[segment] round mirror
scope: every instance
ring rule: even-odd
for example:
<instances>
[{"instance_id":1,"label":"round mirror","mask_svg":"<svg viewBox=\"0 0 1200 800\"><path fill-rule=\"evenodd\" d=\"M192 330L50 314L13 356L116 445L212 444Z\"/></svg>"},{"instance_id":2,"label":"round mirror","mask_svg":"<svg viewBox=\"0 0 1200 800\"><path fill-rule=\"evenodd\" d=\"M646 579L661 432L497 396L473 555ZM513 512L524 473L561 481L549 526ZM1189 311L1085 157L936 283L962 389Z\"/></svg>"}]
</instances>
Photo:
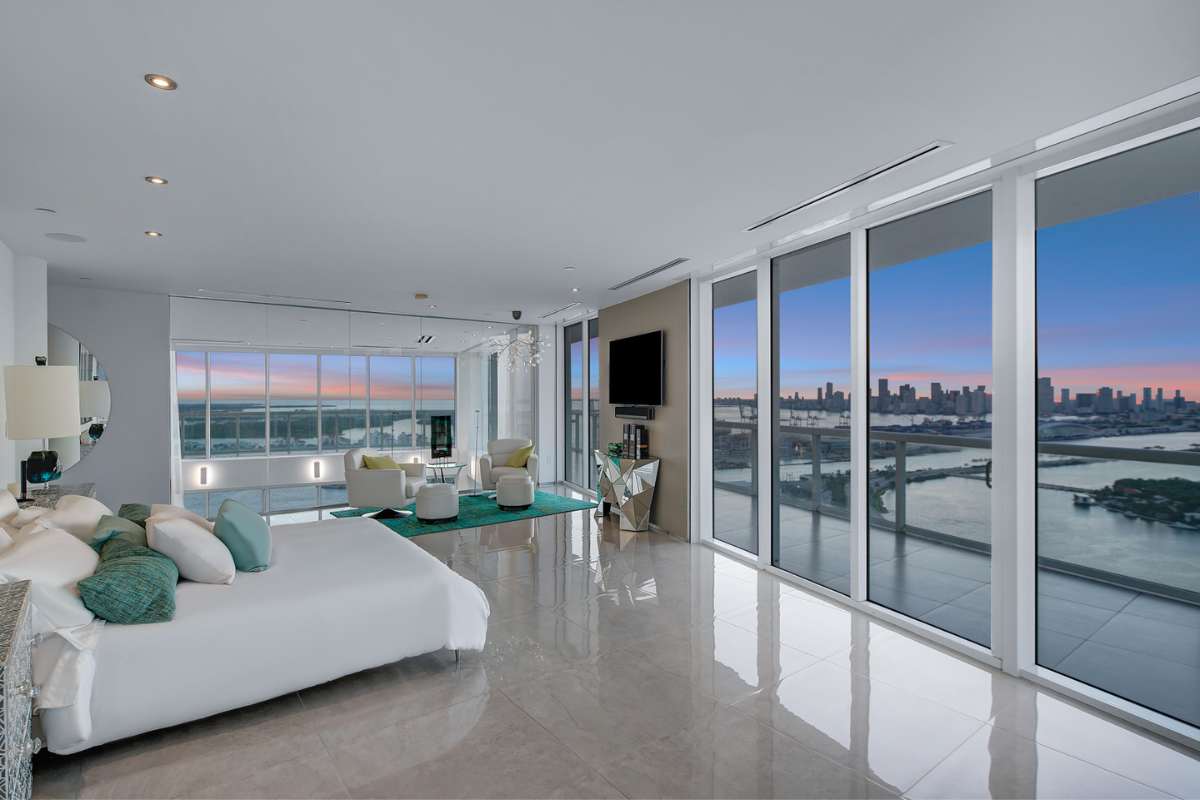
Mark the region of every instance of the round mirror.
<instances>
[{"instance_id":1,"label":"round mirror","mask_svg":"<svg viewBox=\"0 0 1200 800\"><path fill-rule=\"evenodd\" d=\"M79 376L80 426L78 437L50 438L49 447L58 453L58 471L64 472L84 458L104 433L110 413L110 392L106 373L93 354L71 334L51 324L48 328L48 364L54 366L77 366Z\"/></svg>"}]
</instances>

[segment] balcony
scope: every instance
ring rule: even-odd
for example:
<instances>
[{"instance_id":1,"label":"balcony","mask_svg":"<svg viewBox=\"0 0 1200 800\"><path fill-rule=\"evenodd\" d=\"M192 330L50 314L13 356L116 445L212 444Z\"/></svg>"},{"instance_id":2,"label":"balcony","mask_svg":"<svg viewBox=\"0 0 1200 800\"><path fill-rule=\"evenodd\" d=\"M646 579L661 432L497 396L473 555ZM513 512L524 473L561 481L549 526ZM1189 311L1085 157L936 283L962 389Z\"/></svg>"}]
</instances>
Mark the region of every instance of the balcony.
<instances>
[{"instance_id":1,"label":"balcony","mask_svg":"<svg viewBox=\"0 0 1200 800\"><path fill-rule=\"evenodd\" d=\"M1079 480L1082 468L1106 463L1138 477L1163 464L1186 470L1200 467L1200 452L1132 449L1046 442L1039 446L1038 662L1136 702L1166 710L1194 725L1200 722L1200 531L1105 508L1094 502L1098 487ZM869 599L973 641L990 642L989 440L981 438L872 430L870 484L873 497L869 534ZM848 595L850 567L848 505L829 484L848 479L849 430L782 424L781 434L804 459L786 461L787 477L781 484L775 565ZM751 421L715 422L713 440L726 442L714 480L714 533L722 540L753 551L757 538L754 494L757 478L748 461L741 470L731 467L737 452L754 453L758 425ZM922 467L916 454L958 454L947 466ZM938 519L952 520L953 530L938 529ZM745 449L727 446L739 438Z\"/></svg>"}]
</instances>

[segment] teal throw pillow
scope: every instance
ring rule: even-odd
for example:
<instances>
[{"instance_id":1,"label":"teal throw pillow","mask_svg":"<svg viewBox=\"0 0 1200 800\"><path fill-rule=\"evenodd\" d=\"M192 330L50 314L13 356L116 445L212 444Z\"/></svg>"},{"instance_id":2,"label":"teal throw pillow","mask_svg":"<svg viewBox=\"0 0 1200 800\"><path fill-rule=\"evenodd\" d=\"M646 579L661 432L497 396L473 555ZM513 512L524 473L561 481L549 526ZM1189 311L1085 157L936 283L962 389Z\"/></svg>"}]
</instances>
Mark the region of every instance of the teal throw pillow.
<instances>
[{"instance_id":1,"label":"teal throw pillow","mask_svg":"<svg viewBox=\"0 0 1200 800\"><path fill-rule=\"evenodd\" d=\"M227 499L221 504L212 533L230 550L237 570L247 572L259 572L267 569L270 565L271 547L271 534L266 520L247 506L233 499Z\"/></svg>"},{"instance_id":2,"label":"teal throw pillow","mask_svg":"<svg viewBox=\"0 0 1200 800\"><path fill-rule=\"evenodd\" d=\"M100 561L94 574L79 581L77 585L83 604L97 616L110 622L120 624L138 624L164 622L172 619L175 612L175 592L179 577L178 569L171 559L142 545L135 544L120 538L112 538L103 545L100 552Z\"/></svg>"},{"instance_id":3,"label":"teal throw pillow","mask_svg":"<svg viewBox=\"0 0 1200 800\"><path fill-rule=\"evenodd\" d=\"M119 538L134 544L142 546L148 546L146 530L135 522L118 516L104 515L98 522L90 545L98 552L101 552L102 546L112 539Z\"/></svg>"},{"instance_id":4,"label":"teal throw pillow","mask_svg":"<svg viewBox=\"0 0 1200 800\"><path fill-rule=\"evenodd\" d=\"M135 523L144 529L146 526L146 520L151 514L151 506L139 503L126 503L121 505L117 513L117 516Z\"/></svg>"}]
</instances>

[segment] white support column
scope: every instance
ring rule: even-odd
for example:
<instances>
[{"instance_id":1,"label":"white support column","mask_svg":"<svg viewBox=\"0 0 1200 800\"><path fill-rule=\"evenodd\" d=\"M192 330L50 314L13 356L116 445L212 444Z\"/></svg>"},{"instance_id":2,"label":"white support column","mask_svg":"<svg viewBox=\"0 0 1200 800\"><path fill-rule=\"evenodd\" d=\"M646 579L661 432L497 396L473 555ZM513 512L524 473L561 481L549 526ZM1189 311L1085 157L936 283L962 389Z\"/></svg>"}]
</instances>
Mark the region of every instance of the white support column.
<instances>
[{"instance_id":1,"label":"white support column","mask_svg":"<svg viewBox=\"0 0 1200 800\"><path fill-rule=\"evenodd\" d=\"M1036 404L1035 305L1036 295L1034 253L1035 232L1033 175L1007 174L993 188L993 372L991 534L992 606L991 610L992 650L1006 672L1015 675L1034 664L1036 617Z\"/></svg>"},{"instance_id":2,"label":"white support column","mask_svg":"<svg viewBox=\"0 0 1200 800\"><path fill-rule=\"evenodd\" d=\"M867 394L865 390L867 385L867 236L865 228L856 228L850 233L851 255L851 403L850 557L851 566L850 583L850 595L853 600L865 601L867 597L868 520L867 515Z\"/></svg>"},{"instance_id":3,"label":"white support column","mask_svg":"<svg viewBox=\"0 0 1200 800\"><path fill-rule=\"evenodd\" d=\"M706 406L702 401L701 386L703 382L701 364L705 359L707 343L703 339L701 323L702 294L704 285L693 278L689 283L690 318L689 323L690 348L689 447L689 541L695 543L700 540L703 526L701 511L704 496L701 484L701 453L702 447L701 418Z\"/></svg>"},{"instance_id":4,"label":"white support column","mask_svg":"<svg viewBox=\"0 0 1200 800\"><path fill-rule=\"evenodd\" d=\"M757 401L756 418L758 479L757 484L758 560L760 566L770 565L772 560L772 513L774 469L772 463L772 437L774 424L772 395L771 286L771 269L768 261L757 265L756 319L757 323L756 351L757 359Z\"/></svg>"}]
</instances>

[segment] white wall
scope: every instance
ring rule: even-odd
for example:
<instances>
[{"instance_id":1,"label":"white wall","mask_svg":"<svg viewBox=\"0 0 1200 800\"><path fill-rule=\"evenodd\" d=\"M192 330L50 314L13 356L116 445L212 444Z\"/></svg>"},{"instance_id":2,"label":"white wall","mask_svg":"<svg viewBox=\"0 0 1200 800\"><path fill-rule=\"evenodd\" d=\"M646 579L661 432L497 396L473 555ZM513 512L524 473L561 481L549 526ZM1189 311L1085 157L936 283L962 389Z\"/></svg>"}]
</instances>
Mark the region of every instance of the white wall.
<instances>
[{"instance_id":1,"label":"white wall","mask_svg":"<svg viewBox=\"0 0 1200 800\"><path fill-rule=\"evenodd\" d=\"M168 296L51 284L48 293L48 321L71 333L97 357L109 376L112 399L111 415L104 434L86 458L63 474L63 483L95 482L99 499L114 509L123 502L170 502L170 308Z\"/></svg>"},{"instance_id":2,"label":"white wall","mask_svg":"<svg viewBox=\"0 0 1200 800\"><path fill-rule=\"evenodd\" d=\"M561 361L557 345L557 331L555 325L538 325L538 335L552 344L543 350L541 362L536 371L536 402L537 448L539 456L539 480L543 483L554 483L558 478L559 439L558 434L558 392L557 388L558 366Z\"/></svg>"},{"instance_id":3,"label":"white wall","mask_svg":"<svg viewBox=\"0 0 1200 800\"><path fill-rule=\"evenodd\" d=\"M4 243L0 241L0 489L18 480L18 468L15 443L7 439L4 432L6 422L3 399L3 366L15 363L15 342L16 302L14 282L14 258L12 253Z\"/></svg>"}]
</instances>

